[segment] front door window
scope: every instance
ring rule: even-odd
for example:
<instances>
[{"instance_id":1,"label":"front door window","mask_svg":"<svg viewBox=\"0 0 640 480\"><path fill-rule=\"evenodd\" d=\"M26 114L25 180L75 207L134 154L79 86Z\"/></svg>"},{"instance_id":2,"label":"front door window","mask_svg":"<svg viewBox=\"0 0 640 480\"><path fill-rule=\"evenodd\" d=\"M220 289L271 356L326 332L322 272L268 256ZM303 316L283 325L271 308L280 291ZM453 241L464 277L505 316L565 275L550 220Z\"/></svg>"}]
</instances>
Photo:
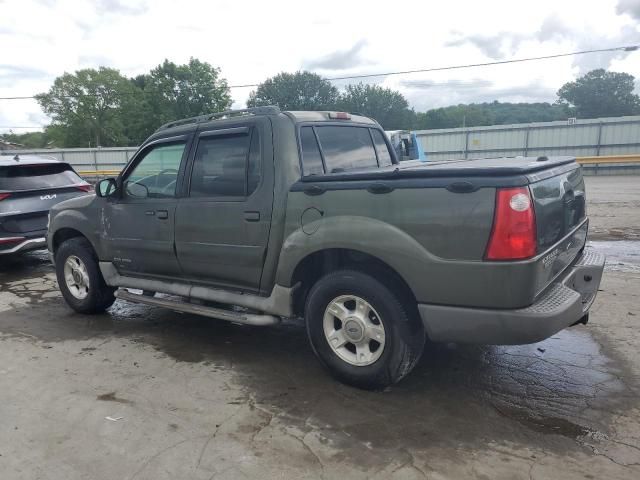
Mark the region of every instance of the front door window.
<instances>
[{"instance_id":1,"label":"front door window","mask_svg":"<svg viewBox=\"0 0 640 480\"><path fill-rule=\"evenodd\" d=\"M151 148L137 164L126 179L124 192L126 197L135 198L173 198L176 194L177 178L186 143L181 143L163 144Z\"/></svg>"}]
</instances>

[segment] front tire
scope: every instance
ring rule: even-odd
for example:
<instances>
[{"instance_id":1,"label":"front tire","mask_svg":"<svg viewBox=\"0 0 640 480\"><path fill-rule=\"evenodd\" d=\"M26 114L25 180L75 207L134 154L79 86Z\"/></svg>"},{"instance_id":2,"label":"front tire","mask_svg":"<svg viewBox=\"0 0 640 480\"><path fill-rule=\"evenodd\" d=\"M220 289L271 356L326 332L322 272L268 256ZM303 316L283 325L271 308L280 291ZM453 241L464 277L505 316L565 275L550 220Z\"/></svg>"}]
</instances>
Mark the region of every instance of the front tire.
<instances>
[{"instance_id":1,"label":"front tire","mask_svg":"<svg viewBox=\"0 0 640 480\"><path fill-rule=\"evenodd\" d=\"M308 337L316 355L333 376L344 383L364 389L379 390L399 381L411 371L421 356L425 340L424 331L419 321L411 316L399 299L403 297L368 274L352 270L340 270L322 277L312 288L307 298L305 315Z\"/></svg>"},{"instance_id":2,"label":"front tire","mask_svg":"<svg viewBox=\"0 0 640 480\"><path fill-rule=\"evenodd\" d=\"M90 243L85 238L77 237L65 241L58 249L55 255L56 275L60 290L65 300L70 307L77 312L85 314L102 313L115 302L115 288L107 286L99 269L98 260Z\"/></svg>"}]
</instances>

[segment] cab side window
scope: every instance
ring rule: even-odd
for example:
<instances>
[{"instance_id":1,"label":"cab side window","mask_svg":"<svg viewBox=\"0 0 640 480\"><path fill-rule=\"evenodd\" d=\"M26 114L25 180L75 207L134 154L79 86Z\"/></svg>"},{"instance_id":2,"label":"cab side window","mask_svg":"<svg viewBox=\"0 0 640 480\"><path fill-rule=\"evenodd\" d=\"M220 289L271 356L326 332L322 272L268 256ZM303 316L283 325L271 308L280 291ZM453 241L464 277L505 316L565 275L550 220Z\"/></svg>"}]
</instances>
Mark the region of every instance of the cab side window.
<instances>
[{"instance_id":1,"label":"cab side window","mask_svg":"<svg viewBox=\"0 0 640 480\"><path fill-rule=\"evenodd\" d=\"M374 144L378 158L379 166L384 167L392 165L392 158L385 140L381 131L376 129L370 129L374 142Z\"/></svg>"},{"instance_id":2,"label":"cab side window","mask_svg":"<svg viewBox=\"0 0 640 480\"><path fill-rule=\"evenodd\" d=\"M320 175L324 173L324 168L322 159L318 144L312 127L302 127L300 131L301 148L303 165L303 175Z\"/></svg>"},{"instance_id":3,"label":"cab side window","mask_svg":"<svg viewBox=\"0 0 640 480\"><path fill-rule=\"evenodd\" d=\"M250 195L257 187L261 178L260 167L260 144L257 129L253 129L247 133L223 135L203 136L199 140L195 156L191 178L190 195L194 197L242 197Z\"/></svg>"},{"instance_id":4,"label":"cab side window","mask_svg":"<svg viewBox=\"0 0 640 480\"><path fill-rule=\"evenodd\" d=\"M361 127L339 126L317 126L315 128L328 173L335 173L359 168L376 167L378 166L376 154L372 140L368 128Z\"/></svg>"},{"instance_id":5,"label":"cab side window","mask_svg":"<svg viewBox=\"0 0 640 480\"><path fill-rule=\"evenodd\" d=\"M178 173L186 144L184 141L170 144L160 144L147 151L125 180L125 196L133 198L170 198L175 197Z\"/></svg>"},{"instance_id":6,"label":"cab side window","mask_svg":"<svg viewBox=\"0 0 640 480\"><path fill-rule=\"evenodd\" d=\"M261 155L260 141L258 131L254 129L252 133L249 155L247 178L247 194L249 195L257 189L261 179L261 160L260 153Z\"/></svg>"}]
</instances>

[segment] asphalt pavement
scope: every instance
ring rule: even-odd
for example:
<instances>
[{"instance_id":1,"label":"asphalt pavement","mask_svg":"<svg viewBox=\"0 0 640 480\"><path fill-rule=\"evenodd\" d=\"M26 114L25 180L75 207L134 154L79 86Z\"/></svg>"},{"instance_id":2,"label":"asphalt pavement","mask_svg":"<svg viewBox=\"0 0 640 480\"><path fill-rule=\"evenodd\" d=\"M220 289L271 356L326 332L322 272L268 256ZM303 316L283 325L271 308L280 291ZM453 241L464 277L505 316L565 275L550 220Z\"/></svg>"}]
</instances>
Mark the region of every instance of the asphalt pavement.
<instances>
[{"instance_id":1,"label":"asphalt pavement","mask_svg":"<svg viewBox=\"0 0 640 480\"><path fill-rule=\"evenodd\" d=\"M118 301L106 315L90 316L75 314L65 305L57 289L54 273L45 253L38 252L0 261L0 479L30 479L277 479L332 478L351 479L474 478L485 479L640 479L640 177L586 177L591 231L589 247L608 254L605 276L588 325L570 328L541 343L526 346L496 347L429 344L417 368L403 382L381 393L360 391L337 383L322 370L308 346L304 327L291 321L276 327L249 327Z\"/></svg>"}]
</instances>

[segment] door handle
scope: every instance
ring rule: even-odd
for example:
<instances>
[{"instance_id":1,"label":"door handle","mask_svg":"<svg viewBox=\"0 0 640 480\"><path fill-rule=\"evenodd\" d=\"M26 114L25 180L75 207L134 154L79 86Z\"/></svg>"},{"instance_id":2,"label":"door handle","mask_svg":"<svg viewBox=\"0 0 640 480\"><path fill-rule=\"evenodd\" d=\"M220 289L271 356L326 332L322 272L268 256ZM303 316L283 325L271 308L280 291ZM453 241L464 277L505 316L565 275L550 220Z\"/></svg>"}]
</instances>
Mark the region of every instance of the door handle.
<instances>
[{"instance_id":1,"label":"door handle","mask_svg":"<svg viewBox=\"0 0 640 480\"><path fill-rule=\"evenodd\" d=\"M168 219L168 211L166 210L157 210L157 218L160 219Z\"/></svg>"},{"instance_id":2,"label":"door handle","mask_svg":"<svg viewBox=\"0 0 640 480\"><path fill-rule=\"evenodd\" d=\"M260 220L260 212L256 211L245 211L244 213L244 217L246 221L252 222L256 222Z\"/></svg>"},{"instance_id":3,"label":"door handle","mask_svg":"<svg viewBox=\"0 0 640 480\"><path fill-rule=\"evenodd\" d=\"M386 184L382 183L377 183L370 185L367 189L370 193L377 194L384 194L389 193L393 191L393 188Z\"/></svg>"},{"instance_id":4,"label":"door handle","mask_svg":"<svg viewBox=\"0 0 640 480\"><path fill-rule=\"evenodd\" d=\"M325 189L317 185L312 185L310 186L309 186L304 189L304 193L311 196L322 195L325 191Z\"/></svg>"}]
</instances>

